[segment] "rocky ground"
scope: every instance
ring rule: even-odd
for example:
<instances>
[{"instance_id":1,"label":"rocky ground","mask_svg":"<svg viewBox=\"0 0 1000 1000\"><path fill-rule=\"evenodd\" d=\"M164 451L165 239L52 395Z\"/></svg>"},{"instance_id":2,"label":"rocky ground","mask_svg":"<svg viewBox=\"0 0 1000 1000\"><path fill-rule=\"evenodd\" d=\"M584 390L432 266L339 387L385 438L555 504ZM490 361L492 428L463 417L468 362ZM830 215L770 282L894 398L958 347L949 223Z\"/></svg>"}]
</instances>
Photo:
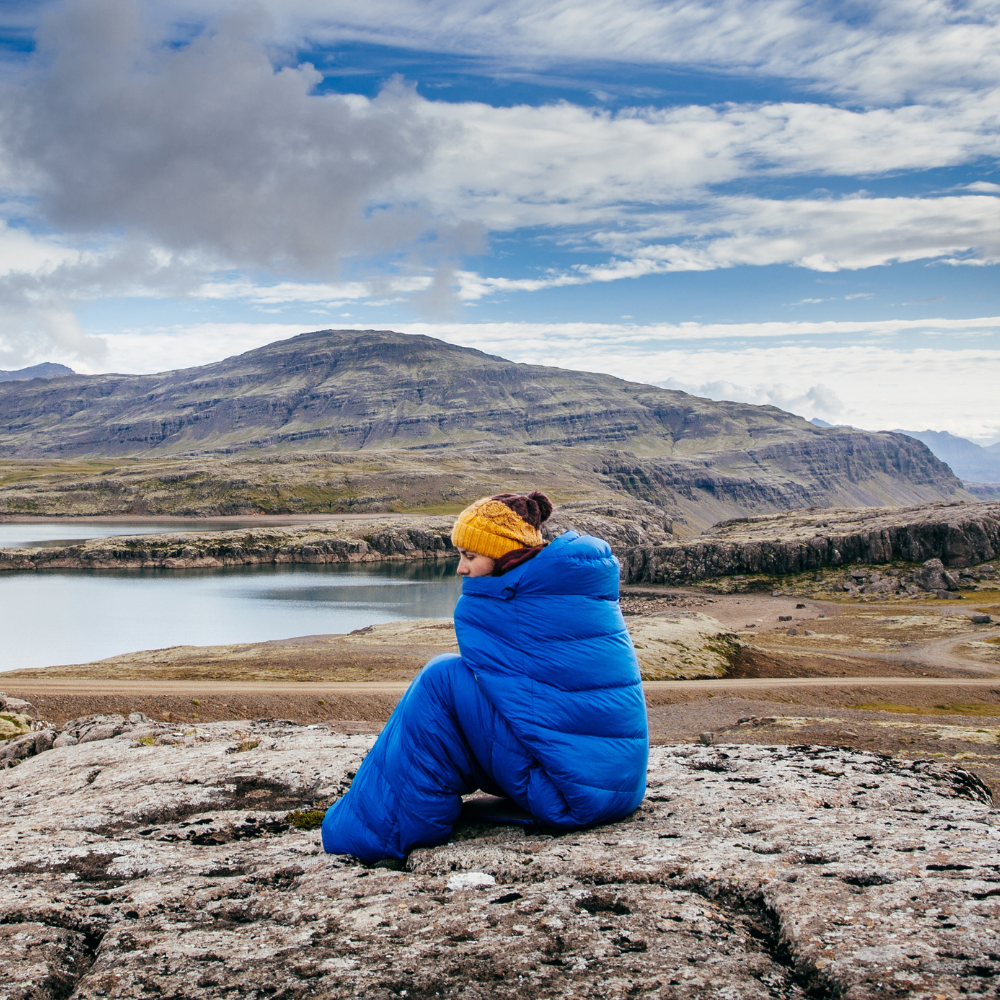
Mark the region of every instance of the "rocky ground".
<instances>
[{"instance_id":1,"label":"rocky ground","mask_svg":"<svg viewBox=\"0 0 1000 1000\"><path fill-rule=\"evenodd\" d=\"M402 516L389 518L327 520L312 525L250 527L229 531L192 532L96 538L70 545L58 547L0 549L0 570L15 571L66 569L166 569L170 570L211 569L227 566L302 563L313 564L385 561L423 561L456 557L449 535L455 518L436 516Z\"/></svg>"},{"instance_id":2,"label":"rocky ground","mask_svg":"<svg viewBox=\"0 0 1000 1000\"><path fill-rule=\"evenodd\" d=\"M993 993L999 969L1000 819L979 781L966 771L825 747L681 746L652 749L646 800L635 814L616 824L565 835L481 822L473 802L448 844L413 852L403 870L372 869L321 854L316 824L323 808L346 789L372 738L277 722L205 725L182 731L136 719L127 731L52 749L0 774L0 934L5 961L2 1000L115 997L370 998L431 997L756 998L952 998Z\"/></svg>"}]
</instances>

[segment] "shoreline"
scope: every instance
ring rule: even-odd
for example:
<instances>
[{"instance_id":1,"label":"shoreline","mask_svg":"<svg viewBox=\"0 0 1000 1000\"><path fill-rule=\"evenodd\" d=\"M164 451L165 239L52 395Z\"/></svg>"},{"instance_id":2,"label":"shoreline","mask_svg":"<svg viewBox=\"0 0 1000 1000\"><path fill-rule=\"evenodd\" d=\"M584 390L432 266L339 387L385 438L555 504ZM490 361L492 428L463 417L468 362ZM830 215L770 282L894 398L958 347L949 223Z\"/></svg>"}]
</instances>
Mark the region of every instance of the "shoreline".
<instances>
[{"instance_id":1,"label":"shoreline","mask_svg":"<svg viewBox=\"0 0 1000 1000\"><path fill-rule=\"evenodd\" d=\"M429 515L417 513L410 514L375 513L260 514L253 513L243 514L165 515L145 514L103 514L53 513L44 515L0 514L0 524L37 524L59 522L130 523L156 522L161 523L193 524L208 522L227 522L245 524L249 527L256 526L281 526L287 524L307 524L325 521L358 521L396 518L401 517L424 517Z\"/></svg>"},{"instance_id":2,"label":"shoreline","mask_svg":"<svg viewBox=\"0 0 1000 1000\"><path fill-rule=\"evenodd\" d=\"M89 539L66 546L0 548L0 571L35 571L49 569L127 570L132 569L212 569L229 566L305 563L312 564L394 561L432 561L456 557L450 538L453 518L447 516L409 515L332 515L324 518L304 517L298 523L273 525L260 522L232 529L123 535Z\"/></svg>"}]
</instances>

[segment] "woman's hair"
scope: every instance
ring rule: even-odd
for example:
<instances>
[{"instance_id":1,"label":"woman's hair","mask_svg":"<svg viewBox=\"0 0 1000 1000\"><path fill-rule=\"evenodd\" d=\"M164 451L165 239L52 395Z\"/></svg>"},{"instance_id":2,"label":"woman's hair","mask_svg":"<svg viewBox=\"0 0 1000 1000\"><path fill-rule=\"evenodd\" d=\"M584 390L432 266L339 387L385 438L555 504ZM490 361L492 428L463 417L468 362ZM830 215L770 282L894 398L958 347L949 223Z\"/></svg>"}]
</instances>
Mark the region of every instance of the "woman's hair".
<instances>
[{"instance_id":1,"label":"woman's hair","mask_svg":"<svg viewBox=\"0 0 1000 1000\"><path fill-rule=\"evenodd\" d=\"M527 495L513 494L500 494L490 498L504 504L516 513L525 521L533 527L539 529L542 523L550 517L553 509L553 504L545 494L538 491L535 491Z\"/></svg>"}]
</instances>

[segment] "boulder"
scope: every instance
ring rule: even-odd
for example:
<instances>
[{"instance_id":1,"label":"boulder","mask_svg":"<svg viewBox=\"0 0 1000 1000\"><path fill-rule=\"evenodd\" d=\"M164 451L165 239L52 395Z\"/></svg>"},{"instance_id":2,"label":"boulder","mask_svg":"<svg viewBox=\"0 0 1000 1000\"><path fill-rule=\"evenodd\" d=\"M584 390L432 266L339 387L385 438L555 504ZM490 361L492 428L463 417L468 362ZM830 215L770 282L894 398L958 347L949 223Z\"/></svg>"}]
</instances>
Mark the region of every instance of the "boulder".
<instances>
[{"instance_id":1,"label":"boulder","mask_svg":"<svg viewBox=\"0 0 1000 1000\"><path fill-rule=\"evenodd\" d=\"M29 717L18 713L5 713L0 713L0 741L6 741L18 738L31 731L33 721Z\"/></svg>"},{"instance_id":2,"label":"boulder","mask_svg":"<svg viewBox=\"0 0 1000 1000\"><path fill-rule=\"evenodd\" d=\"M29 702L20 698L12 697L0 692L0 714L12 714L21 715L31 719L37 719L37 712L34 706Z\"/></svg>"},{"instance_id":3,"label":"boulder","mask_svg":"<svg viewBox=\"0 0 1000 1000\"><path fill-rule=\"evenodd\" d=\"M171 730L171 725L150 720L141 712L134 712L127 718L120 715L93 715L77 718L66 722L59 733L48 724L37 722L30 724L25 720L26 730L43 726L37 731L12 740L5 746L0 747L0 768L7 768L15 766L27 758L49 750L112 739L125 734L131 739L147 739L151 743ZM5 718L0 715L0 725Z\"/></svg>"},{"instance_id":4,"label":"boulder","mask_svg":"<svg viewBox=\"0 0 1000 1000\"><path fill-rule=\"evenodd\" d=\"M996 859L1000 821L980 780L963 770L825 747L702 745L652 748L645 802L622 822L567 834L477 820L461 821L449 843L412 852L402 871L323 855L316 826L327 804L345 791L373 738L270 722L207 725L173 745L151 746L121 738L62 747L0 774L0 943L4 956L4 996L23 998L301 997L346 998L492 998L729 997L749 1000L803 995L865 1000L991 994L1000 973Z\"/></svg>"},{"instance_id":5,"label":"boulder","mask_svg":"<svg viewBox=\"0 0 1000 1000\"><path fill-rule=\"evenodd\" d=\"M3 741L15 741L31 732L37 719L37 712L31 703L22 699L8 696L0 691L0 761L21 759L10 750L10 746L3 746Z\"/></svg>"},{"instance_id":6,"label":"boulder","mask_svg":"<svg viewBox=\"0 0 1000 1000\"><path fill-rule=\"evenodd\" d=\"M942 561L936 557L924 562L921 570L914 574L914 582L923 589L930 592L941 591L958 590L958 578L952 574L945 571Z\"/></svg>"},{"instance_id":7,"label":"boulder","mask_svg":"<svg viewBox=\"0 0 1000 1000\"><path fill-rule=\"evenodd\" d=\"M8 768L14 766L27 758L52 749L56 735L53 729L43 729L8 741L0 747L0 768Z\"/></svg>"}]
</instances>

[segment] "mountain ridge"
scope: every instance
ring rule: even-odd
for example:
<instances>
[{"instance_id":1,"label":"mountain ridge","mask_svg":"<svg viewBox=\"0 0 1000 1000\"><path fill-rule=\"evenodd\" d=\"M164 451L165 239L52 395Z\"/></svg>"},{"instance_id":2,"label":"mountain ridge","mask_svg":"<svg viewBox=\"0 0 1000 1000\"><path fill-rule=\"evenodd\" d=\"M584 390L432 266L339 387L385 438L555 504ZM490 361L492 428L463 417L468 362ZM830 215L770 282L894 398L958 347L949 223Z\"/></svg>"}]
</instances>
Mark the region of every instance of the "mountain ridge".
<instances>
[{"instance_id":1,"label":"mountain ridge","mask_svg":"<svg viewBox=\"0 0 1000 1000\"><path fill-rule=\"evenodd\" d=\"M518 444L537 445L626 442L657 454L674 454L677 437L711 444L713 437L738 438L736 421L747 423L741 444L771 433L775 424L806 428L803 419L775 408L712 401L608 375L518 363L423 336L381 331L314 331L207 365L149 375L77 375L67 382L0 390L0 435L6 455L25 457L57 452L71 454L195 450L270 447L332 437L349 450L387 445L418 446L494 443L496 410L523 412ZM32 402L46 417L58 411L60 427L30 425ZM585 402L587 391L602 398L597 410ZM104 436L93 433L94 422L105 419ZM56 437L59 443L39 444L39 436ZM270 395L263 407L259 396L270 387ZM73 424L77 414L86 414L79 428Z\"/></svg>"},{"instance_id":2,"label":"mountain ridge","mask_svg":"<svg viewBox=\"0 0 1000 1000\"><path fill-rule=\"evenodd\" d=\"M74 510L69 496L90 490L89 512L137 509L155 493L164 510L211 513L228 504L234 509L288 511L355 509L340 498L363 490L366 509L424 509L474 498L494 489L493 479L543 482L567 499L626 493L658 505L699 528L728 517L809 506L891 506L945 499L970 499L953 473L924 444L906 435L841 428L822 429L776 407L710 400L596 373L517 363L431 338L386 331L327 330L307 333L202 367L147 375L81 375L0 385L0 458L17 461L129 456L130 468L119 477L108 470L72 484L55 469L52 488L31 494L27 483L8 486L6 511ZM244 487L276 473L278 457L297 485L291 490L272 480L273 504L258 490ZM146 481L136 463L150 465ZM386 474L370 472L377 459ZM177 483L194 482L187 494Z\"/></svg>"},{"instance_id":3,"label":"mountain ridge","mask_svg":"<svg viewBox=\"0 0 1000 1000\"><path fill-rule=\"evenodd\" d=\"M965 481L977 483L1000 483L1000 443L985 447L979 445L965 438L941 431L926 430L922 431L898 430L893 432L904 434L922 442L940 459L946 463L958 477Z\"/></svg>"},{"instance_id":4,"label":"mountain ridge","mask_svg":"<svg viewBox=\"0 0 1000 1000\"><path fill-rule=\"evenodd\" d=\"M30 380L36 378L49 378L57 376L76 374L74 370L64 365L50 362L46 362L17 370L0 370L0 382Z\"/></svg>"}]
</instances>

